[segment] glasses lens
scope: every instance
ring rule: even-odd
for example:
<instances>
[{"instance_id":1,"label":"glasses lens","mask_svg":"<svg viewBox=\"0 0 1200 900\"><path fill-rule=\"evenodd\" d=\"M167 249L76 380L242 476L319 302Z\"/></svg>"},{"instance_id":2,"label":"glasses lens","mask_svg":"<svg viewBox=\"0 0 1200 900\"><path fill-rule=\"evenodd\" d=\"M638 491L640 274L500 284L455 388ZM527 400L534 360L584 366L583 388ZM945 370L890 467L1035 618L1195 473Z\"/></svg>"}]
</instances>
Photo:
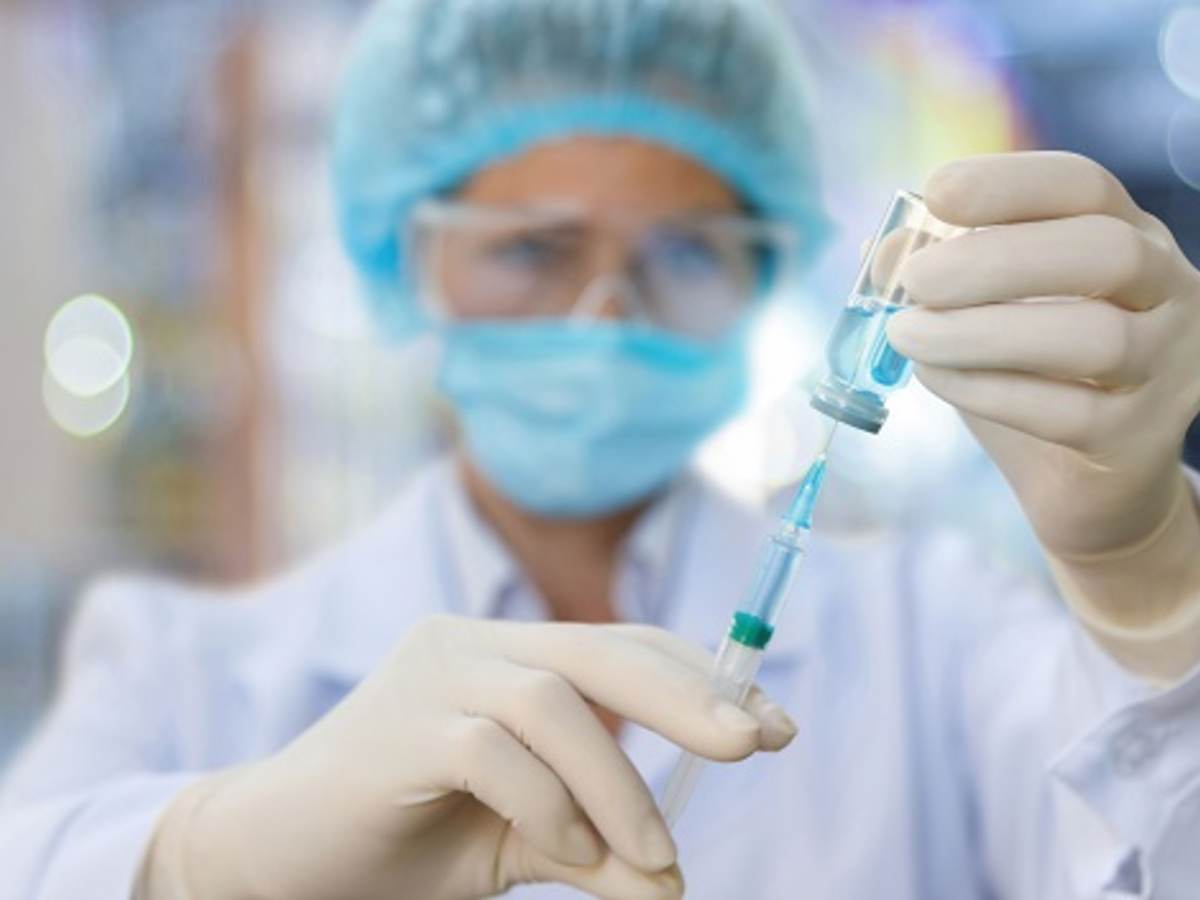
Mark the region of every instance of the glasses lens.
<instances>
[{"instance_id":1,"label":"glasses lens","mask_svg":"<svg viewBox=\"0 0 1200 900\"><path fill-rule=\"evenodd\" d=\"M500 318L566 315L577 298L587 267L588 240L585 231L575 226L496 221L441 222L420 229L415 256L423 291L435 298L441 313L454 318Z\"/></svg>"},{"instance_id":2,"label":"glasses lens","mask_svg":"<svg viewBox=\"0 0 1200 900\"><path fill-rule=\"evenodd\" d=\"M784 256L783 248L768 235L747 226L751 223L719 221L689 225L675 225L654 231L643 244L641 271L649 318L664 327L702 337L715 337L732 327L754 300L773 289Z\"/></svg>"}]
</instances>

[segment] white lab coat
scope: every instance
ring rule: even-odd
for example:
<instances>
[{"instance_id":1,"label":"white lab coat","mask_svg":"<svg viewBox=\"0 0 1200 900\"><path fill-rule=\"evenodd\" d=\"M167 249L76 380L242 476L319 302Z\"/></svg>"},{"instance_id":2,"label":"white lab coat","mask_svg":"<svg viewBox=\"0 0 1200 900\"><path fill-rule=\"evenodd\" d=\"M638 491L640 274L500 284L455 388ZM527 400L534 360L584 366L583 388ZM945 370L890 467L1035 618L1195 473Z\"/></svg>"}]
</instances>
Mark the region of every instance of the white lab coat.
<instances>
[{"instance_id":1,"label":"white lab coat","mask_svg":"<svg viewBox=\"0 0 1200 900\"><path fill-rule=\"evenodd\" d=\"M760 900L1060 900L1103 897L1200 898L1200 674L1159 692L1122 673L1037 587L1005 573L955 539L926 532L845 542L815 540L796 599L767 655L760 681L800 724L798 739L785 752L708 770L677 831L689 898ZM414 621L438 611L530 618L539 608L495 540L463 509L461 490L447 465L422 475L375 525L300 570L230 601L169 582L143 578L109 580L91 592L72 630L61 696L0 794L0 899L7 900L125 900L155 819L172 795L198 774L269 754L317 719L368 673ZM639 529L644 591L632 589L634 562L622 576L622 611L712 645L749 578L771 522L693 481L673 493L675 513ZM676 758L674 747L643 730L628 729L621 742L656 793ZM578 897L562 886L530 886L512 892L518 898Z\"/></svg>"}]
</instances>

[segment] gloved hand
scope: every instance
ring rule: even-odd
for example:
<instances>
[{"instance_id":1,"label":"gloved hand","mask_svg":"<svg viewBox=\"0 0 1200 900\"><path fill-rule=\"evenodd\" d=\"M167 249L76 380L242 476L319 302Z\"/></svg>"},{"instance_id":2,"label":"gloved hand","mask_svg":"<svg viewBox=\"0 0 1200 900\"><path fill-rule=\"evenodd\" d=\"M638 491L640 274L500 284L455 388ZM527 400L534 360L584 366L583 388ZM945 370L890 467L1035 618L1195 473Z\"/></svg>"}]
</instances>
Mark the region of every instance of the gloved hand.
<instances>
[{"instance_id":1,"label":"gloved hand","mask_svg":"<svg viewBox=\"0 0 1200 900\"><path fill-rule=\"evenodd\" d=\"M1179 462L1183 435L1200 408L1200 275L1187 261L1162 223L1136 206L1116 178L1090 159L1058 151L981 156L944 165L927 183L926 198L930 211L947 222L982 229L919 251L907 261L901 277L919 307L893 317L887 335L897 350L916 361L916 375L931 391L955 405L1013 487L1067 593L1098 629L1166 628L1200 614L1200 519ZM1194 663L1200 650L1191 645L1172 668Z\"/></svg>"},{"instance_id":2,"label":"gloved hand","mask_svg":"<svg viewBox=\"0 0 1200 900\"><path fill-rule=\"evenodd\" d=\"M178 900L403 900L447 900L495 895L522 881L559 881L611 898L675 898L683 894L673 841L644 782L588 705L589 700L711 759L732 760L789 743L796 729L787 716L756 690L744 711L720 699L708 689L709 655L660 629L648 627L510 623L438 616L411 630L388 661L324 718L273 758L204 781L178 799L162 820L148 857L140 896Z\"/></svg>"}]
</instances>

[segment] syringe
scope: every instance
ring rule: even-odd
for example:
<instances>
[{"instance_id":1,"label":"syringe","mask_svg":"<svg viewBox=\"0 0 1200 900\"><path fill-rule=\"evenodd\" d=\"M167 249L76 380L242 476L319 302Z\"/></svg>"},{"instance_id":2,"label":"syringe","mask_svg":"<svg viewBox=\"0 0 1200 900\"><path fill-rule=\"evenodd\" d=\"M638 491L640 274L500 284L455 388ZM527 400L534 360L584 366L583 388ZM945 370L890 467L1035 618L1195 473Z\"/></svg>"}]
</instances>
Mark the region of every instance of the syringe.
<instances>
[{"instance_id":1,"label":"syringe","mask_svg":"<svg viewBox=\"0 0 1200 900\"><path fill-rule=\"evenodd\" d=\"M811 405L832 422L775 534L770 539L754 586L746 601L738 608L715 661L712 682L716 694L739 705L744 704L804 556L811 531L812 513L825 476L827 452L839 421L872 434L879 431L887 417L887 398L907 382L912 365L889 345L886 334L887 319L911 302L900 276L907 257L932 243L952 238L967 231L934 218L918 195L902 190L895 195L863 259L857 280L826 347L827 371L811 396ZM668 825L674 825L692 793L704 763L693 755L684 751L664 790L662 810Z\"/></svg>"},{"instance_id":2,"label":"syringe","mask_svg":"<svg viewBox=\"0 0 1200 900\"><path fill-rule=\"evenodd\" d=\"M834 420L810 465L776 531L769 539L752 590L735 612L729 628L717 654L712 675L712 687L719 696L740 706L744 703L759 669L764 652L774 632L776 622L785 605L805 554L811 532L813 511L826 474L826 454L838 425ZM673 827L690 798L703 767L704 760L683 750L663 793L662 812L668 826Z\"/></svg>"}]
</instances>

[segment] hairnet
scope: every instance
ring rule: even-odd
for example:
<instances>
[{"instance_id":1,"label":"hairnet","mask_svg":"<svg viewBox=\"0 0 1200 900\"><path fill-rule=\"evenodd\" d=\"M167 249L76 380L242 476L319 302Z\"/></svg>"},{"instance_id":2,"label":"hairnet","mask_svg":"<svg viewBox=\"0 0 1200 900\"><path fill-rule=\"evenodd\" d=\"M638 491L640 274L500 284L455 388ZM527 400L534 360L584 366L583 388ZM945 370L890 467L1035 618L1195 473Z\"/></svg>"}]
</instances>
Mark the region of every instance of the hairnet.
<instances>
[{"instance_id":1,"label":"hairnet","mask_svg":"<svg viewBox=\"0 0 1200 900\"><path fill-rule=\"evenodd\" d=\"M803 78L787 22L769 0L380 0L368 17L353 49L337 113L334 146L335 199L343 238L385 327L401 335L422 323L406 274L401 228L415 202L459 184L478 169L539 142L576 134L629 135L656 142L696 159L724 179L761 214L793 223L801 237L801 252L813 253L825 234L826 221L819 202Z\"/></svg>"}]
</instances>

